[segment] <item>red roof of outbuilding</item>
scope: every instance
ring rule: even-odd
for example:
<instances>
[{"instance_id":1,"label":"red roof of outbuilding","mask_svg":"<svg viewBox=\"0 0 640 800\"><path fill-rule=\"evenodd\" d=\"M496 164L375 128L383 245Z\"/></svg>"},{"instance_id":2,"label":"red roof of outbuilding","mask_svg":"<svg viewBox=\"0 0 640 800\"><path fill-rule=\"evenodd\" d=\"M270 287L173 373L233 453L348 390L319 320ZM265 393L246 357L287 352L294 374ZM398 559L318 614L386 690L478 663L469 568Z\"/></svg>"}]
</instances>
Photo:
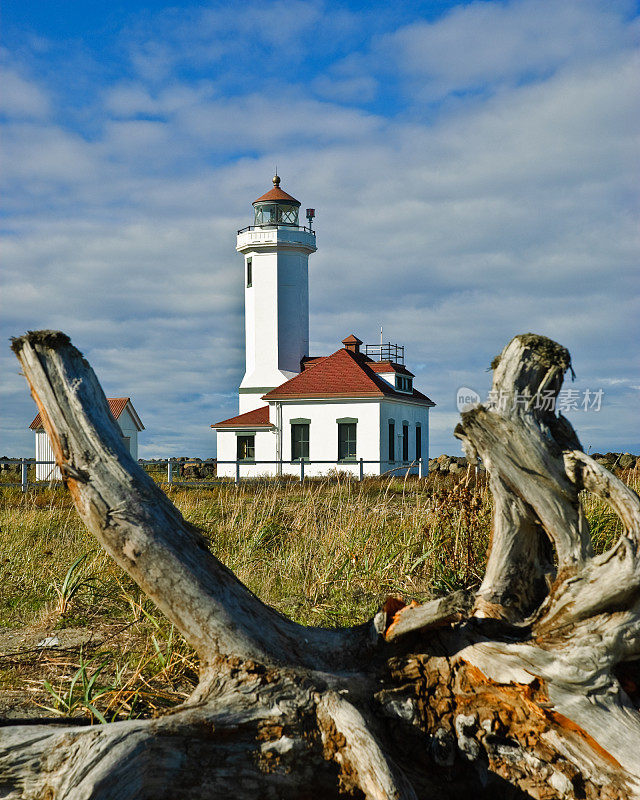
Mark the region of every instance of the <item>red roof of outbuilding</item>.
<instances>
[{"instance_id":1,"label":"red roof of outbuilding","mask_svg":"<svg viewBox=\"0 0 640 800\"><path fill-rule=\"evenodd\" d=\"M130 397L120 397L118 398L107 398L107 399L112 416L117 420L121 415L126 407L130 402ZM36 430L43 427L40 411L36 416L30 425L30 429ZM131 403L131 409L133 412L133 418L139 430L144 430L144 427Z\"/></svg>"},{"instance_id":2,"label":"red roof of outbuilding","mask_svg":"<svg viewBox=\"0 0 640 800\"><path fill-rule=\"evenodd\" d=\"M363 354L342 348L329 356L321 359L314 363L306 363L305 368L301 373L262 396L267 401L273 400L303 398L347 397L390 397L407 400L430 406L435 405L430 399L415 389L412 394L398 392L386 381L378 376L372 367L375 362Z\"/></svg>"},{"instance_id":3,"label":"red roof of outbuilding","mask_svg":"<svg viewBox=\"0 0 640 800\"><path fill-rule=\"evenodd\" d=\"M239 428L241 427L254 428L262 427L271 428L275 427L269 421L269 406L263 406L259 408L211 425L212 428L228 427L233 428Z\"/></svg>"}]
</instances>

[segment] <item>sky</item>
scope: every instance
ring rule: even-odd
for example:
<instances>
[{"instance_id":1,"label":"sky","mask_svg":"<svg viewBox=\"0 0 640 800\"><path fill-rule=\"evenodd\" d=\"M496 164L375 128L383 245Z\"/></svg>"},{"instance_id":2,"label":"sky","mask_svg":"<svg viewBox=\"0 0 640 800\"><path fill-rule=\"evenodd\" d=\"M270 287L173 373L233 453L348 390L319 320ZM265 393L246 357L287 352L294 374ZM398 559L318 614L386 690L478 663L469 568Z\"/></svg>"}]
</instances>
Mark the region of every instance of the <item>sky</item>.
<instances>
[{"instance_id":1,"label":"sky","mask_svg":"<svg viewBox=\"0 0 640 800\"><path fill-rule=\"evenodd\" d=\"M33 404L8 341L30 329L61 328L89 359L108 396L131 396L146 429L140 436L140 457L215 456L213 423L237 413L237 388L244 371L242 258L235 251L236 230L251 223L251 202L269 189L276 164L285 190L316 210L318 252L310 257L310 355L333 353L348 333L375 344L382 324L386 340L403 344L417 386L438 404L431 413L431 455L462 452L452 433L458 418L456 394L464 386L486 398L492 378L487 366L514 334L531 332L547 335L570 349L576 374L566 412L587 452L640 451L638 347L638 130L638 8L625 0L510 0L478 2L323 2L319 0L269 0L221 3L4 0L3 41L0 49L3 183L0 384L0 456L33 456Z\"/></svg>"}]
</instances>

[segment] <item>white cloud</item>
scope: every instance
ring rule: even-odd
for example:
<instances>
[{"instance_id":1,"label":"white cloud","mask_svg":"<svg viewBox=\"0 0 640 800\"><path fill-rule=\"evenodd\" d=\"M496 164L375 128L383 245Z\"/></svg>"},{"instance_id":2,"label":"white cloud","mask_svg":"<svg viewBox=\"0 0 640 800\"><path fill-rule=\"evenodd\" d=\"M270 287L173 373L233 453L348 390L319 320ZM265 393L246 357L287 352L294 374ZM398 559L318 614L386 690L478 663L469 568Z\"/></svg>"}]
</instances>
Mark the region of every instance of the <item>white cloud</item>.
<instances>
[{"instance_id":1,"label":"white cloud","mask_svg":"<svg viewBox=\"0 0 640 800\"><path fill-rule=\"evenodd\" d=\"M0 113L19 119L37 119L46 117L50 114L51 108L49 98L34 82L28 80L13 69L0 68L0 84L3 90L0 94Z\"/></svg>"},{"instance_id":2,"label":"white cloud","mask_svg":"<svg viewBox=\"0 0 640 800\"><path fill-rule=\"evenodd\" d=\"M412 79L412 88L420 92L423 97L440 97L452 92L485 92L492 87L544 77L571 63L589 63L618 50L632 41L633 28L625 20L631 4L593 0L512 0L505 3L478 1L455 7L443 17L431 23L419 22L408 25L387 37L380 45L380 51L397 64L400 70Z\"/></svg>"},{"instance_id":3,"label":"white cloud","mask_svg":"<svg viewBox=\"0 0 640 800\"><path fill-rule=\"evenodd\" d=\"M580 386L606 385L609 395L600 415L577 417L597 449L627 448L637 440L630 385L638 385L628 358L637 323L637 236L630 217L637 122L630 96L637 72L621 7L588 3L548 4L537 21L528 0L509 3L471 3L435 22L390 33L383 45L369 41L348 59L320 68L310 87L295 76L302 55L292 44L317 26L319 49L335 30L347 39L353 32L353 14L330 22L321 3L300 4L301 16L278 32L276 4L265 5L258 67L280 48L282 83L276 87L272 71L261 92L252 80L232 93L221 90L226 78L218 68L192 79L181 75L175 64L208 46L241 48L251 33L242 19L231 36L222 11L203 28L201 12L185 16L169 43L154 39L153 25L138 42L138 75L97 85L89 130L82 130L58 107L55 123L15 111L5 132L6 207L12 213L4 237L3 337L42 327L65 329L90 359L109 394L131 394L147 428L142 438L144 455L214 454L214 437L208 425L234 412L243 359L241 261L235 252L235 230L250 222L251 201L267 188L276 162L287 190L316 209L319 251L311 259L311 333L315 352L333 352L348 332L376 341L381 322L390 338L405 344L419 384L434 400L432 452L459 452L451 434L458 385L488 389L487 364L513 334L530 330L554 337L571 348ZM441 92L485 80L491 96L456 99L426 120L420 97L393 115L363 102L387 91L385 69L405 88L418 78ZM4 454L29 453L31 401L11 355L3 352ZM371 54L413 36L413 62L380 65ZM486 52L492 33L510 46L496 57ZM426 37L431 48L420 62L418 37ZM443 63L432 73L433 53L446 51ZM560 37L567 36L567 54L559 53ZM521 83L524 67L538 77ZM466 40L475 24L479 43Z\"/></svg>"}]
</instances>

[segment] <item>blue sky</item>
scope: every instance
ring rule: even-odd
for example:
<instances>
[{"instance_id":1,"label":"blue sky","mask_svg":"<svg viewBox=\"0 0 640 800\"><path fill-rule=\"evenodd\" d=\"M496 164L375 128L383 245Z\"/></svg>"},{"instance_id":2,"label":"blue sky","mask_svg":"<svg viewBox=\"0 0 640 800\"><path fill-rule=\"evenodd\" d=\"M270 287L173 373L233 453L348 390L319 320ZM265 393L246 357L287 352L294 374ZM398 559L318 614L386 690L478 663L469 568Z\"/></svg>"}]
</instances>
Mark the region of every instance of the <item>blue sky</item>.
<instances>
[{"instance_id":1,"label":"blue sky","mask_svg":"<svg viewBox=\"0 0 640 800\"><path fill-rule=\"evenodd\" d=\"M131 395L145 425L141 455L214 455L215 437L208 425L235 413L243 368L241 259L235 252L235 231L250 222L251 202L268 188L276 162L286 190L317 210L318 251L311 259L311 354L333 353L348 332L376 342L381 323L390 340L403 343L418 386L438 403L432 418L432 454L457 452L455 394L462 385L487 393L489 361L515 333L533 331L556 338L572 351L577 378L571 389L605 391L600 412L568 412L587 450L639 450L637 344L638 338L637 139L638 14L634 3L594 0L406 3L254 2L243 3L21 3L5 0L2 49L3 191L2 340L34 328L63 328L90 360L109 395ZM2 351L0 455L31 455L33 404L7 346Z\"/></svg>"}]
</instances>

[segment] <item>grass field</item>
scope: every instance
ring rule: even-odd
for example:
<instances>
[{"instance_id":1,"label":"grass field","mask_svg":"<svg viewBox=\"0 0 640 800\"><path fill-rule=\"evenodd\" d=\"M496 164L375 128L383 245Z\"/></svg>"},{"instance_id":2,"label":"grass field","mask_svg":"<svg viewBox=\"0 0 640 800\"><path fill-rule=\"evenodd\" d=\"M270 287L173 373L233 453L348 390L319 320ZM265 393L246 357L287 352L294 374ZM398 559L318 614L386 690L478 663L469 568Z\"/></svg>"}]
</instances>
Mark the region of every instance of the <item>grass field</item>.
<instances>
[{"instance_id":1,"label":"grass field","mask_svg":"<svg viewBox=\"0 0 640 800\"><path fill-rule=\"evenodd\" d=\"M169 489L170 497L188 520L199 526L211 543L211 549L256 595L297 621L311 625L347 625L369 619L388 595L421 601L481 581L490 531L491 497L485 483L463 475L420 479L312 481L305 483L224 485L206 489ZM1 548L0 553L0 717L57 713L101 721L132 716L149 716L187 697L197 679L197 660L191 650L83 527L64 488L48 488L21 494L18 489L4 488L0 497ZM596 497L584 496L596 551L605 551L622 531L616 517ZM623 476L637 491L637 477L631 472ZM48 637L58 638L55 648L40 645Z\"/></svg>"}]
</instances>

